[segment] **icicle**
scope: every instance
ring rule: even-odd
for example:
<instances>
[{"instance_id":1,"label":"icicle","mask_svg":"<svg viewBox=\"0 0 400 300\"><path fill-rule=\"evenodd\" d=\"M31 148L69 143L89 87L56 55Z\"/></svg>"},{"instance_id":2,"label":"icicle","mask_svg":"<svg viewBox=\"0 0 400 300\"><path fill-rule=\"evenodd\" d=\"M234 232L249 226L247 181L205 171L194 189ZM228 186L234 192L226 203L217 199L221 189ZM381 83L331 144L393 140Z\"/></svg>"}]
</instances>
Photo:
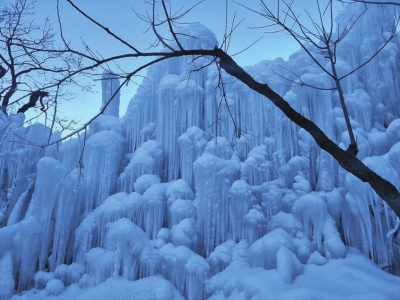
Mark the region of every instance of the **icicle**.
<instances>
[{"instance_id":1,"label":"icicle","mask_svg":"<svg viewBox=\"0 0 400 300\"><path fill-rule=\"evenodd\" d=\"M187 295L187 299L190 300L205 299L205 295L206 296L204 287L206 279L207 279L210 271L210 267L207 261L202 257L196 253L192 253L192 254L187 261L185 266L185 270L187 274L186 277L187 286L186 287Z\"/></svg>"},{"instance_id":2,"label":"icicle","mask_svg":"<svg viewBox=\"0 0 400 300\"><path fill-rule=\"evenodd\" d=\"M0 300L6 300L11 299L14 290L15 282L13 272L14 274L13 267L13 256L11 251L7 251L3 256L0 256Z\"/></svg>"},{"instance_id":3,"label":"icicle","mask_svg":"<svg viewBox=\"0 0 400 300\"><path fill-rule=\"evenodd\" d=\"M14 245L18 250L18 254L20 259L20 263L18 273L19 274L17 291L21 291L31 287L32 280L37 269L38 262L40 258L41 253L47 254L48 249L44 249L43 244L41 244L43 236L48 239L49 237L43 234L44 228L38 223L33 220L24 220L18 223L18 233L13 240Z\"/></svg>"},{"instance_id":4,"label":"icicle","mask_svg":"<svg viewBox=\"0 0 400 300\"><path fill-rule=\"evenodd\" d=\"M253 148L248 155L246 160L243 166L243 175L250 185L260 185L265 182L272 180L272 163L267 160L268 154L266 151L266 146L264 145Z\"/></svg>"},{"instance_id":5,"label":"icicle","mask_svg":"<svg viewBox=\"0 0 400 300\"><path fill-rule=\"evenodd\" d=\"M122 218L111 225L107 233L105 247L106 250L113 251L114 255L114 260L113 276L117 277L121 276L130 280L135 280L139 279L140 263L141 256L145 248L152 247L146 235L141 228L126 218ZM144 262L147 259L142 258Z\"/></svg>"},{"instance_id":6,"label":"icicle","mask_svg":"<svg viewBox=\"0 0 400 300\"><path fill-rule=\"evenodd\" d=\"M158 232L163 226L162 226L165 220L167 207L167 202L165 198L165 195L168 185L169 184L163 183L153 185L143 193L143 198L144 223L145 232L151 239L155 238Z\"/></svg>"},{"instance_id":7,"label":"icicle","mask_svg":"<svg viewBox=\"0 0 400 300\"><path fill-rule=\"evenodd\" d=\"M359 248L364 254L372 259L378 264L386 264L393 261L393 256L395 253L392 242L386 238L386 234L396 223L397 218L393 212L387 208L387 204L374 192L368 184L362 182L351 174L346 174L345 184L348 189L345 199L342 216L344 233L346 244ZM391 182L399 189L399 185L400 179L398 174L390 162L393 162L396 167L399 165L395 163L398 159L398 147L395 145L388 155L371 157L364 159L363 162L374 171Z\"/></svg>"},{"instance_id":8,"label":"icicle","mask_svg":"<svg viewBox=\"0 0 400 300\"><path fill-rule=\"evenodd\" d=\"M204 97L204 89L191 79L182 81L181 77L177 75L167 75L161 81L159 85L159 93L158 110L164 112L158 115L157 141L162 145L166 153L166 159L164 162L164 167L168 172L168 182L178 178L180 163L180 159L179 148L177 142L179 136L185 132L188 127L195 126L200 126L201 121L200 118L202 113Z\"/></svg>"},{"instance_id":9,"label":"icicle","mask_svg":"<svg viewBox=\"0 0 400 300\"><path fill-rule=\"evenodd\" d=\"M236 180L232 185L229 190L229 213L230 233L231 231L233 241L237 242L247 237L245 222L245 218L251 207L252 189L245 180Z\"/></svg>"},{"instance_id":10,"label":"icicle","mask_svg":"<svg viewBox=\"0 0 400 300\"><path fill-rule=\"evenodd\" d=\"M143 278L159 274L161 273L161 258L158 249L160 248L156 246L149 247L146 247L142 252L140 257L139 278Z\"/></svg>"},{"instance_id":11,"label":"icicle","mask_svg":"<svg viewBox=\"0 0 400 300\"><path fill-rule=\"evenodd\" d=\"M372 120L371 97L362 89L356 89L351 93L345 95L345 99L347 108L349 113L349 116L353 118L359 122L364 130L369 131L371 130Z\"/></svg>"},{"instance_id":12,"label":"icicle","mask_svg":"<svg viewBox=\"0 0 400 300\"><path fill-rule=\"evenodd\" d=\"M189 248L183 246L175 247L171 244L168 244L160 249L160 255L162 259L162 269L161 273L167 280L171 281L176 288L184 295L186 294L185 279L185 265L192 252Z\"/></svg>"},{"instance_id":13,"label":"icicle","mask_svg":"<svg viewBox=\"0 0 400 300\"><path fill-rule=\"evenodd\" d=\"M122 218L127 218L144 228L144 219L143 198L140 194L134 193L130 194L122 193L117 193L105 200L103 204L96 209L83 220L75 232L75 241L74 260L78 263L83 264L87 252L94 247L104 247L107 226L109 223L113 223Z\"/></svg>"},{"instance_id":14,"label":"icicle","mask_svg":"<svg viewBox=\"0 0 400 300\"><path fill-rule=\"evenodd\" d=\"M116 191L117 183L117 178L119 171L120 165L124 152L125 142L121 135L113 131L102 131L95 134L87 140L83 158L84 172L85 193L85 214L87 214L100 205L105 199Z\"/></svg>"},{"instance_id":15,"label":"icicle","mask_svg":"<svg viewBox=\"0 0 400 300\"><path fill-rule=\"evenodd\" d=\"M7 222L7 226L9 226L18 223L23 217L24 209L27 205L27 201L32 194L32 192L35 182L29 178L28 179L29 184L26 191L22 193L16 202L15 205L10 214Z\"/></svg>"},{"instance_id":16,"label":"icicle","mask_svg":"<svg viewBox=\"0 0 400 300\"><path fill-rule=\"evenodd\" d=\"M210 271L210 267L207 261L202 257L194 253L188 248L183 246L175 247L171 244L168 244L160 249L160 254L162 258L162 274L167 279L172 282L177 289L184 295L186 299L196 300L196 299L205 299L204 283Z\"/></svg>"},{"instance_id":17,"label":"icicle","mask_svg":"<svg viewBox=\"0 0 400 300\"><path fill-rule=\"evenodd\" d=\"M180 147L181 161L181 173L182 179L186 180L191 187L194 187L193 168L193 163L203 152L207 144L206 135L204 131L197 127L194 126L187 129L188 130L178 138L178 142Z\"/></svg>"},{"instance_id":18,"label":"icicle","mask_svg":"<svg viewBox=\"0 0 400 300\"><path fill-rule=\"evenodd\" d=\"M37 169L37 173L35 185L35 191L26 214L25 219L33 219L37 221L42 228L41 242L39 250L39 269L42 270L46 267L50 249L52 245L55 219L54 221L54 212L57 208L58 200L64 193L68 193L69 184L65 183L70 180L60 181L67 173L66 168L56 160L52 158L43 158L38 162ZM74 205L71 205L71 209L73 209ZM67 216L71 216L71 214L67 214ZM68 224L64 224L64 226L68 226ZM64 203L60 203L61 206Z\"/></svg>"},{"instance_id":19,"label":"icicle","mask_svg":"<svg viewBox=\"0 0 400 300\"><path fill-rule=\"evenodd\" d=\"M292 213L297 217L298 217L302 224L303 225L305 234L314 242L318 250L322 253L324 253L322 248L323 238L323 228L327 215L327 206L324 200L317 196L312 194L307 194L302 196L293 204Z\"/></svg>"}]
</instances>

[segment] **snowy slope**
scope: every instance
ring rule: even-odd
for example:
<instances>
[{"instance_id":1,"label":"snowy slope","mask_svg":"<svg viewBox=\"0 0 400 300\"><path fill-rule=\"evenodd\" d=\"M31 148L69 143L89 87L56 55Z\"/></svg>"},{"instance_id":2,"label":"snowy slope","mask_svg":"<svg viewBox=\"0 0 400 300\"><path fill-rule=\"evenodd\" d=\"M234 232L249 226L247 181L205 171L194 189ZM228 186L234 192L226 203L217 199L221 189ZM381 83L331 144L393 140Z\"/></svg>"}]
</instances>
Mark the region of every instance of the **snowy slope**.
<instances>
[{"instance_id":1,"label":"snowy slope","mask_svg":"<svg viewBox=\"0 0 400 300\"><path fill-rule=\"evenodd\" d=\"M214 65L192 72L210 61L206 57L193 61L181 56L152 66L123 118L119 118L119 93L100 118L92 123L83 144L84 135L41 150L26 141L43 144L60 136L41 124L23 127L23 115L1 116L0 175L0 299L268 299L397 299L400 294L400 278L386 272L400 274L400 238L393 234L398 220L383 201L368 186L340 168L330 156L318 148L308 133L294 125L266 99L223 73L229 108L241 133L237 135L218 87L218 71ZM400 152L399 53L400 41L398 36L367 66L344 80L343 88L360 150L359 156L368 166L400 188ZM292 85L283 76L295 81L294 72L309 84L328 88L332 83L322 71L315 67L304 51L298 51L287 60L264 61L245 69L258 81L267 83L300 112L318 124L330 138L345 148L349 142L336 92ZM394 10L388 6L374 6L369 9L339 48L339 72L346 72L384 43L378 27L389 31ZM182 45L191 48L213 48L218 43L213 33L199 23L183 28ZM119 83L111 74L105 74L102 108ZM351 6L338 17L345 20L361 7Z\"/></svg>"}]
</instances>

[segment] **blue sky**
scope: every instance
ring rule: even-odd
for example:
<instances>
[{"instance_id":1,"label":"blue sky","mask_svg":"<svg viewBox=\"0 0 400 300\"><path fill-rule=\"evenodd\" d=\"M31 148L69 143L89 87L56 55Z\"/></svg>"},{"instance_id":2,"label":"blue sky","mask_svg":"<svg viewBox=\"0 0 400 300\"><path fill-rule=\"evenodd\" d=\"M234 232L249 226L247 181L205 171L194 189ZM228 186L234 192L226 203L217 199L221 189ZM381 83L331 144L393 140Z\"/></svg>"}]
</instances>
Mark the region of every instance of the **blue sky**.
<instances>
[{"instance_id":1,"label":"blue sky","mask_svg":"<svg viewBox=\"0 0 400 300\"><path fill-rule=\"evenodd\" d=\"M244 19L232 37L229 53L234 54L244 49L258 39L262 38L257 44L233 58L242 66L252 65L265 59L272 60L278 57L286 59L295 51L301 47L290 37L283 33L265 33L266 29L250 29L267 24L265 19L258 16L254 13L231 1L228 1L228 18L230 23L234 14L237 21ZM111 1L101 0L74 0L75 4L92 17L139 49L146 49L154 40L154 36L151 32L143 33L147 28L146 24L137 18L133 10L143 13L150 7L143 4L143 0L115 0ZM131 50L112 38L78 13L64 0L60 0L61 15L64 33L76 48L82 48L82 40L90 46L92 50L101 53L104 57L112 55L126 53ZM181 21L188 22L200 22L213 31L220 42L223 37L225 28L226 0L204 0ZM96 94L91 94L78 92L76 99L62 106L62 112L83 121L89 118L99 111L101 103L100 81L94 81ZM58 29L56 10L56 0L40 0L37 4L37 21L48 16L52 21L55 29ZM297 1L293 9L301 13L304 21L309 22L304 9L312 14L316 12L315 1L311 0ZM121 100L120 117L124 114L129 101L133 96L137 86L130 84L129 88L124 88L121 93ZM197 0L171 0L173 10L177 12L182 6L186 9L197 3ZM238 2L248 6L258 11L260 7L259 1L238 0ZM277 1L265 0L273 12L277 10ZM144 60L138 59L131 63L139 66ZM142 79L138 78L135 82L139 85Z\"/></svg>"}]
</instances>

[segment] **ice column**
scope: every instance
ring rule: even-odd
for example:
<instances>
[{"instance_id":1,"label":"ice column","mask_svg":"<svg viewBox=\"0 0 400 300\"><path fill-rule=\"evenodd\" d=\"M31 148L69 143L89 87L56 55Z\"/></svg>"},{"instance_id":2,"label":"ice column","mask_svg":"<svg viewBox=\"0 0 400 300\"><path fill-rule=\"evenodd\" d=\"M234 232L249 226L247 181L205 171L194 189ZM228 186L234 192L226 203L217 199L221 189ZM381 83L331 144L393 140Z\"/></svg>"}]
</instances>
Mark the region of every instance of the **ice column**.
<instances>
[{"instance_id":1,"label":"ice column","mask_svg":"<svg viewBox=\"0 0 400 300\"><path fill-rule=\"evenodd\" d=\"M178 141L180 149L181 161L181 173L182 179L186 180L191 187L194 187L193 172L193 162L202 154L207 143L206 136L204 131L197 127L193 126L193 127L188 128L186 132L179 137Z\"/></svg>"},{"instance_id":2,"label":"ice column","mask_svg":"<svg viewBox=\"0 0 400 300\"><path fill-rule=\"evenodd\" d=\"M161 81L159 85L158 111L163 112L158 114L157 127L157 140L163 147L166 153L166 159L164 163L164 167L168 172L167 176L169 181L177 179L178 177L180 162L179 149L177 141L178 137L189 127L194 126L200 126L204 99L204 91L197 83L192 80L183 80L179 75L167 75Z\"/></svg>"},{"instance_id":3,"label":"ice column","mask_svg":"<svg viewBox=\"0 0 400 300\"><path fill-rule=\"evenodd\" d=\"M196 183L197 197L196 197L198 212L198 221L200 229L200 238L203 242L204 250L207 256L211 253L216 246L222 243L226 240L229 229L229 197L228 192L231 185L238 175L240 166L238 162L234 160L228 160L209 154L204 154L194 162L193 167Z\"/></svg>"},{"instance_id":4,"label":"ice column","mask_svg":"<svg viewBox=\"0 0 400 300\"><path fill-rule=\"evenodd\" d=\"M230 229L232 233L232 239L237 242L245 238L246 236L245 218L251 207L252 188L248 185L246 181L242 180L238 180L234 182L229 190L229 196L230 200L229 209L229 215Z\"/></svg>"},{"instance_id":5,"label":"ice column","mask_svg":"<svg viewBox=\"0 0 400 300\"><path fill-rule=\"evenodd\" d=\"M116 191L117 179L121 161L124 151L125 141L121 135L113 131L102 131L93 135L86 143L83 160L84 166L84 172L86 189L85 210L86 214L90 212L97 207L110 195Z\"/></svg>"},{"instance_id":6,"label":"ice column","mask_svg":"<svg viewBox=\"0 0 400 300\"><path fill-rule=\"evenodd\" d=\"M105 71L102 76L102 103L101 110L107 105L104 111L104 114L116 117L119 117L120 93L119 89L120 85L119 79L115 74Z\"/></svg>"}]
</instances>

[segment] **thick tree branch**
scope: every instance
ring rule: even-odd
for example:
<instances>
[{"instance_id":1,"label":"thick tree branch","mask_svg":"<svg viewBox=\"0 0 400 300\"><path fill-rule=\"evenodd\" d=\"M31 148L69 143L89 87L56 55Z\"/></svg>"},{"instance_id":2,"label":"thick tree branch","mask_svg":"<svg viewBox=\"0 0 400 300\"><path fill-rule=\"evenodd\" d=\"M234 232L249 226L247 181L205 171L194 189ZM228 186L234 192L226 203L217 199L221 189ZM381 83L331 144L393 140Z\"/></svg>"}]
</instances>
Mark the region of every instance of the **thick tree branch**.
<instances>
[{"instance_id":1,"label":"thick tree branch","mask_svg":"<svg viewBox=\"0 0 400 300\"><path fill-rule=\"evenodd\" d=\"M262 84L256 81L247 73L227 54L220 49L216 49L214 55L218 57L220 66L229 74L241 81L253 90L266 97L276 106L293 122L307 131L314 139L320 148L324 150L334 157L339 162L340 166L361 180L370 184L370 185L381 198L385 200L387 204L391 207L398 217L400 217L400 195L395 186L371 170L362 162L353 155L342 149L326 136L322 130L314 123L303 116L292 108L280 95L275 92L266 84Z\"/></svg>"}]
</instances>

